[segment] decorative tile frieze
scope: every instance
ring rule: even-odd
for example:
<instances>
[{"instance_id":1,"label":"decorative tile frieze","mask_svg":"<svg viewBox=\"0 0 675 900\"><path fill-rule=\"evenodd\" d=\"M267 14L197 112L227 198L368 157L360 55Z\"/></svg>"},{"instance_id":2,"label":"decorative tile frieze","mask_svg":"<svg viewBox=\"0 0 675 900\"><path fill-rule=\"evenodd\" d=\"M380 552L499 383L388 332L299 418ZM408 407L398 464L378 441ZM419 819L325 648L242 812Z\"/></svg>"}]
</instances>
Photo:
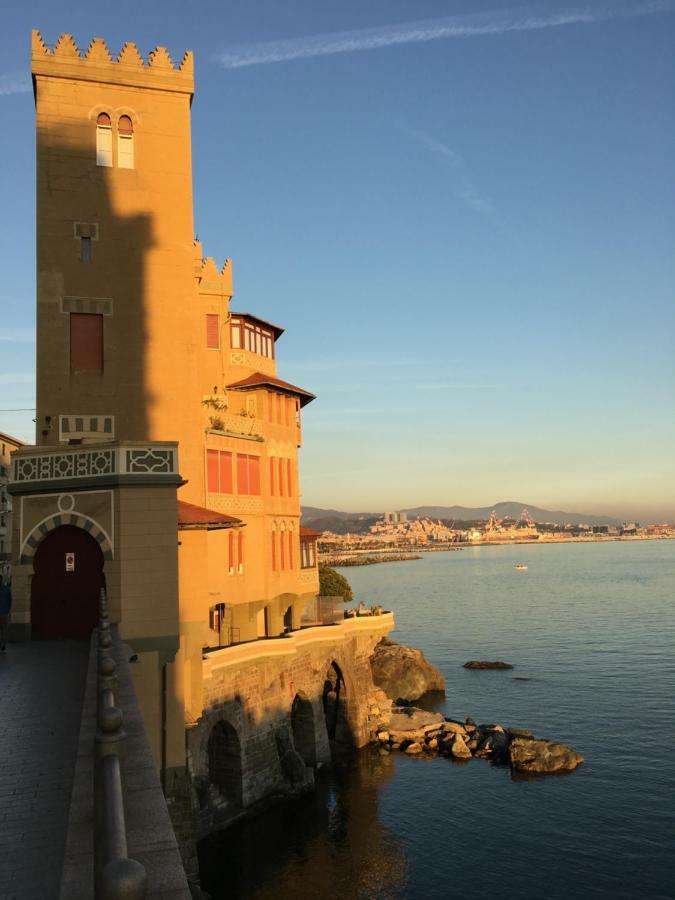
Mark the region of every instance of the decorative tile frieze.
<instances>
[{"instance_id":1,"label":"decorative tile frieze","mask_svg":"<svg viewBox=\"0 0 675 900\"><path fill-rule=\"evenodd\" d=\"M163 449L151 448L125 450L125 472L134 474L145 473L172 474L175 470L175 451L171 448Z\"/></svg>"},{"instance_id":2,"label":"decorative tile frieze","mask_svg":"<svg viewBox=\"0 0 675 900\"><path fill-rule=\"evenodd\" d=\"M276 365L275 360L264 357L262 355L239 349L230 352L230 365L242 366L273 377L276 373Z\"/></svg>"},{"instance_id":3,"label":"decorative tile frieze","mask_svg":"<svg viewBox=\"0 0 675 900\"><path fill-rule=\"evenodd\" d=\"M151 445L133 446L121 445L117 446L91 446L53 451L46 451L42 454L15 454L12 463L12 485L26 485L33 483L84 480L126 476L178 476L177 446Z\"/></svg>"}]
</instances>

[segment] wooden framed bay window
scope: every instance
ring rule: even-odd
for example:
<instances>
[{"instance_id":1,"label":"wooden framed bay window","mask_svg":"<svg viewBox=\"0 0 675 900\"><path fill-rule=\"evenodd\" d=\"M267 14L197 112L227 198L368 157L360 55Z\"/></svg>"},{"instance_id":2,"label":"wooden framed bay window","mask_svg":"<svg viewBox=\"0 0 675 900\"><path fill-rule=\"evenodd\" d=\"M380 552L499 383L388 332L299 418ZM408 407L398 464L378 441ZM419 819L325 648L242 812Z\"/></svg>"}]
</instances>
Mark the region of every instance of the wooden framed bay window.
<instances>
[{"instance_id":1,"label":"wooden framed bay window","mask_svg":"<svg viewBox=\"0 0 675 900\"><path fill-rule=\"evenodd\" d=\"M253 321L241 316L233 316L230 321L231 327L231 349L243 349L270 359L274 359L274 343L275 337L273 331Z\"/></svg>"}]
</instances>

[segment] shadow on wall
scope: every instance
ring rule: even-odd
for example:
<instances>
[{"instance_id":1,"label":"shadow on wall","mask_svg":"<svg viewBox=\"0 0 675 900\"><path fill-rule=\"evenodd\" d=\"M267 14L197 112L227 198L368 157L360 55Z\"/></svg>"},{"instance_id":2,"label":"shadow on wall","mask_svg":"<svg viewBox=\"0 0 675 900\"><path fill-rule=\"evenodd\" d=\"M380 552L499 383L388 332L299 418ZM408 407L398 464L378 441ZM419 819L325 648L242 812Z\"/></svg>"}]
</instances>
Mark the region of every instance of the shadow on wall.
<instances>
[{"instance_id":1,"label":"shadow on wall","mask_svg":"<svg viewBox=\"0 0 675 900\"><path fill-rule=\"evenodd\" d=\"M84 129L91 140L74 144L69 121L39 122L37 134L37 442L42 445L59 443L59 415L98 417L100 428L104 417L115 416L114 439L141 440L149 438L149 412L156 400L148 385L148 361L156 351L155 336L149 327L151 283L148 258L154 247L152 211L138 208L144 206L142 191L135 189L137 172L96 165L96 121L89 121Z\"/></svg>"},{"instance_id":2,"label":"shadow on wall","mask_svg":"<svg viewBox=\"0 0 675 900\"><path fill-rule=\"evenodd\" d=\"M198 836L229 824L260 804L275 798L298 796L313 790L315 783L315 772L349 756L355 745L350 719L349 693L340 666L333 660L326 670L323 682L312 697L307 691L297 691L286 709L279 709L275 715L259 719L245 707L240 696L226 702L205 715L197 730L189 735L192 759L193 799L196 810Z\"/></svg>"}]
</instances>

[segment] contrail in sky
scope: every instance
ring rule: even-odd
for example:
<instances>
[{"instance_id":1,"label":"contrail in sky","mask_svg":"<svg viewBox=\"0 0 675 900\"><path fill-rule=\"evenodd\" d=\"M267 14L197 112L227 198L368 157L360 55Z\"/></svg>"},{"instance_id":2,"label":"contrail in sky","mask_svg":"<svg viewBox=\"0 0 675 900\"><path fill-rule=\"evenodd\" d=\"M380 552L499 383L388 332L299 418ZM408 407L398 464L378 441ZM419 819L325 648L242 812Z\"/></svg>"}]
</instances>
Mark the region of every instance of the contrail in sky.
<instances>
[{"instance_id":1,"label":"contrail in sky","mask_svg":"<svg viewBox=\"0 0 675 900\"><path fill-rule=\"evenodd\" d=\"M444 143L426 132L406 126L401 126L404 131L429 150L445 159L453 173L453 190L465 203L476 211L490 219L496 221L496 212L490 200L478 190L464 170L464 162L461 156Z\"/></svg>"},{"instance_id":2,"label":"contrail in sky","mask_svg":"<svg viewBox=\"0 0 675 900\"><path fill-rule=\"evenodd\" d=\"M589 7L557 12L552 12L531 6L478 14L462 15L404 23L396 25L329 33L277 41L263 42L236 46L216 55L215 60L224 67L230 69L359 51L445 39L541 30L576 24L592 24L616 18L628 18L675 11L675 0L644 0L637 3L599 3Z\"/></svg>"}]
</instances>

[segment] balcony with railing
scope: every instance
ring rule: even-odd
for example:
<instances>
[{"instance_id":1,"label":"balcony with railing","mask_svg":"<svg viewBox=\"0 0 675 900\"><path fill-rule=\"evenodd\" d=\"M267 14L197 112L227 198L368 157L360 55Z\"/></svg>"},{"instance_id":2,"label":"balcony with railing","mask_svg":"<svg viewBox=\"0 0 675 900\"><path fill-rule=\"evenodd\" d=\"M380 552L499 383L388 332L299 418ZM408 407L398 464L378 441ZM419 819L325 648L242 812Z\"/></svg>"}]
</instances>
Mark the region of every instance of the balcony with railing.
<instances>
[{"instance_id":1,"label":"balcony with railing","mask_svg":"<svg viewBox=\"0 0 675 900\"><path fill-rule=\"evenodd\" d=\"M150 443L112 442L90 445L21 448L12 456L11 481L7 488L9 493L27 493L51 488L59 490L79 487L92 482L101 485L119 484L139 482L164 483L181 483L178 468L178 448L176 442L154 442Z\"/></svg>"}]
</instances>

